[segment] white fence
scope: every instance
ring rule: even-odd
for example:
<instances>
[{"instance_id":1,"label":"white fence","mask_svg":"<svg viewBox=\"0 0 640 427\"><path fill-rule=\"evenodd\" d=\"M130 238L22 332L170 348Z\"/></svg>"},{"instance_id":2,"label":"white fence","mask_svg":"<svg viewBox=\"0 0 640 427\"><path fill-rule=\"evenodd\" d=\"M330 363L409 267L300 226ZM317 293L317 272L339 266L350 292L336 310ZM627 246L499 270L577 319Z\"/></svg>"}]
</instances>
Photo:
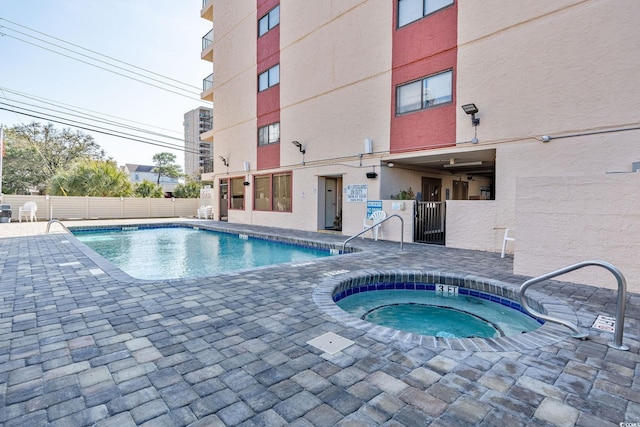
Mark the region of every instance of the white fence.
<instances>
[{"instance_id":1,"label":"white fence","mask_svg":"<svg viewBox=\"0 0 640 427\"><path fill-rule=\"evenodd\" d=\"M96 197L35 196L18 195L4 195L0 204L10 205L12 212L12 221L18 221L18 209L28 201L35 201L38 207L37 214L37 219L106 219L139 218L188 217L194 217L200 204L200 199L142 198Z\"/></svg>"}]
</instances>

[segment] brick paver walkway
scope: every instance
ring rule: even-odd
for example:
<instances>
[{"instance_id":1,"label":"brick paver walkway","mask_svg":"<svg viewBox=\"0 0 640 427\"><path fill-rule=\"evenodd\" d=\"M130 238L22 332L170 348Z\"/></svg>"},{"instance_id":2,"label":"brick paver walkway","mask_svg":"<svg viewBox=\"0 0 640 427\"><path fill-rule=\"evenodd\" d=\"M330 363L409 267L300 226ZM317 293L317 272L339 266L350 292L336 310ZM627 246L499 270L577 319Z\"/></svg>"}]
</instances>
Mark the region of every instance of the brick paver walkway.
<instances>
[{"instance_id":1,"label":"brick paver walkway","mask_svg":"<svg viewBox=\"0 0 640 427\"><path fill-rule=\"evenodd\" d=\"M334 318L314 302L313 294L327 279L366 271L436 270L491 278L518 285L527 278L512 275L512 260L499 254L410 244L401 253L397 243L356 239L352 244L362 252L320 259L311 263L274 266L204 278L149 282L131 279L96 258L66 233L43 234L44 224L0 224L0 282L0 421L6 426L215 426L220 425L387 426L618 426L621 422L640 423L639 295L629 294L624 342L631 351L608 348L613 334L589 329L598 314L615 314L615 291L554 281L536 286L536 290L573 309L582 328L591 332L589 341L572 339L569 332L554 344L521 351L484 351L454 350L366 330ZM228 224L209 221L192 221L250 234L263 232L331 244L342 244L344 236ZM327 332L335 333L355 343L336 354L327 354L306 342Z\"/></svg>"}]
</instances>

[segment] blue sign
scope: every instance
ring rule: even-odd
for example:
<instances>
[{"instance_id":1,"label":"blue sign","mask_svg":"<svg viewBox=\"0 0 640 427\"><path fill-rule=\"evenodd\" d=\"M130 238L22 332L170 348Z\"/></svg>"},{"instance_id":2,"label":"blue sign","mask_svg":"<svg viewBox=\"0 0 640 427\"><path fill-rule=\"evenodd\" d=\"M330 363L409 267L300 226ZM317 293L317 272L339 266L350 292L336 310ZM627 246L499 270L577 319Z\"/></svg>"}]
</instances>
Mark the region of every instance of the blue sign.
<instances>
[{"instance_id":1,"label":"blue sign","mask_svg":"<svg viewBox=\"0 0 640 427\"><path fill-rule=\"evenodd\" d=\"M383 202L381 201L367 201L367 218L368 218L376 211L380 211L382 210Z\"/></svg>"}]
</instances>

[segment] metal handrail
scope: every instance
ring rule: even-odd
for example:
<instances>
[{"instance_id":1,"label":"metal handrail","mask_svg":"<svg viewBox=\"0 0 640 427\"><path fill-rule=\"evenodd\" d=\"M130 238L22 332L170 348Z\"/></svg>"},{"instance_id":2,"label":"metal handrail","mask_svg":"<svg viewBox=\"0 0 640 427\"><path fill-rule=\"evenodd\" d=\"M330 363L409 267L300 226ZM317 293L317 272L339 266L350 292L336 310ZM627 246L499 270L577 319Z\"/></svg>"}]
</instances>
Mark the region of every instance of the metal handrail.
<instances>
[{"instance_id":1,"label":"metal handrail","mask_svg":"<svg viewBox=\"0 0 640 427\"><path fill-rule=\"evenodd\" d=\"M574 264L538 277L525 281L521 286L519 296L521 306L530 314L539 318L566 326L574 331L573 338L587 339L588 333L580 332L577 326L570 322L565 321L534 311L526 302L524 296L525 291L532 285L575 270L589 266L599 266L608 270L615 276L618 283L617 306L615 319L614 340L613 342L608 343L609 347L624 351L629 350L629 346L623 345L623 336L624 320L626 301L626 280L620 270L611 264L603 261L595 260L589 260Z\"/></svg>"},{"instance_id":2,"label":"metal handrail","mask_svg":"<svg viewBox=\"0 0 640 427\"><path fill-rule=\"evenodd\" d=\"M379 226L386 221L394 217L400 218L401 224L400 249L402 252L403 248L404 226L404 221L402 217L396 214L393 214L378 222L373 225L366 228L360 232L350 237L343 243L342 252L344 253L348 242L363 234L377 226Z\"/></svg>"},{"instance_id":3,"label":"metal handrail","mask_svg":"<svg viewBox=\"0 0 640 427\"><path fill-rule=\"evenodd\" d=\"M50 231L50 228L52 224L53 223L57 223L61 225L65 231L66 231L71 234L73 233L60 221L55 219L50 219L47 224L46 231L47 235Z\"/></svg>"}]
</instances>

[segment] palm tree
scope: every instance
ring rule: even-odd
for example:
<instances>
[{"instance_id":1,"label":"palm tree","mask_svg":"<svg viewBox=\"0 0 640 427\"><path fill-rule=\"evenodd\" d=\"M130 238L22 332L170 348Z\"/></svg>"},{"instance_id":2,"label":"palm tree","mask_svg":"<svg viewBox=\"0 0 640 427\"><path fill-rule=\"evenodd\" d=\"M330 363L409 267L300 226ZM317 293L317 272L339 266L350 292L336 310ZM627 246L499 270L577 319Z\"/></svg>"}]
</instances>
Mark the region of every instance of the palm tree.
<instances>
[{"instance_id":1,"label":"palm tree","mask_svg":"<svg viewBox=\"0 0 640 427\"><path fill-rule=\"evenodd\" d=\"M161 198L164 196L163 188L148 180L145 179L139 183L135 185L134 190L134 194L138 197Z\"/></svg>"},{"instance_id":2,"label":"palm tree","mask_svg":"<svg viewBox=\"0 0 640 427\"><path fill-rule=\"evenodd\" d=\"M82 160L73 164L69 170L58 172L49 182L49 193L53 195L74 196L119 197L127 197L133 195L133 188L126 173L118 168L114 162L110 161L86 160Z\"/></svg>"}]
</instances>

